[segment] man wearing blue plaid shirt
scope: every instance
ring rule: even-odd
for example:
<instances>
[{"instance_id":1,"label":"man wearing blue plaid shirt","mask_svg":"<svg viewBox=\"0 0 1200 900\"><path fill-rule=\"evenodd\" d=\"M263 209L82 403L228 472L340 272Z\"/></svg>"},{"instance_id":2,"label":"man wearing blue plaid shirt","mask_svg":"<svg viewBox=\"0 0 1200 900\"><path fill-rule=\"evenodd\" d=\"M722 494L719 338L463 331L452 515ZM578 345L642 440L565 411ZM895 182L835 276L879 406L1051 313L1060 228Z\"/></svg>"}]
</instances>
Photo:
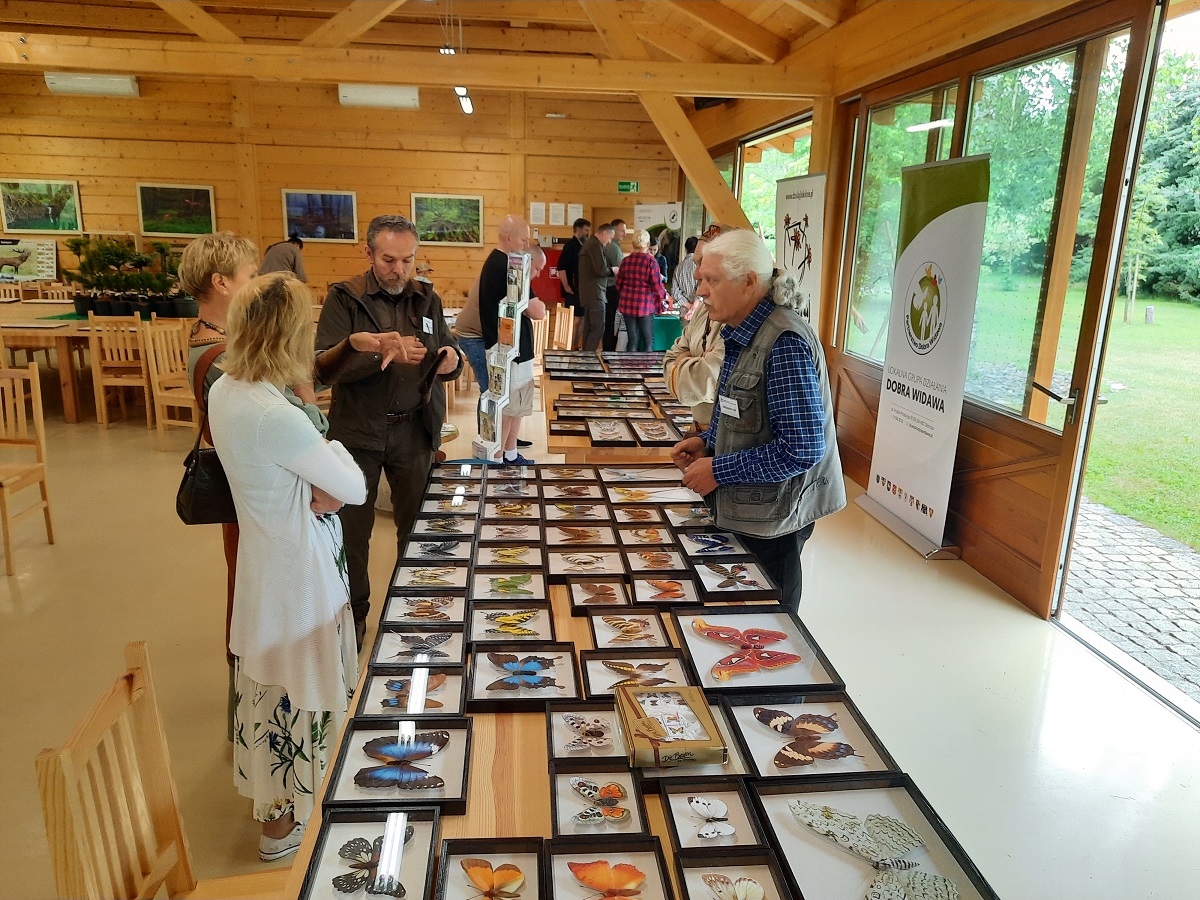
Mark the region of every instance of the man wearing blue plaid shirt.
<instances>
[{"instance_id":1,"label":"man wearing blue plaid shirt","mask_svg":"<svg viewBox=\"0 0 1200 900\"><path fill-rule=\"evenodd\" d=\"M707 305L711 319L724 323L725 356L710 428L675 445L672 458L684 472L683 483L705 497L719 528L735 531L779 587L784 604L797 608L802 588L800 553L816 519L841 509L846 501L823 349L813 329L794 311L776 305L772 297L773 261L761 239L749 230L734 230L710 241L698 272L698 295Z\"/></svg>"}]
</instances>

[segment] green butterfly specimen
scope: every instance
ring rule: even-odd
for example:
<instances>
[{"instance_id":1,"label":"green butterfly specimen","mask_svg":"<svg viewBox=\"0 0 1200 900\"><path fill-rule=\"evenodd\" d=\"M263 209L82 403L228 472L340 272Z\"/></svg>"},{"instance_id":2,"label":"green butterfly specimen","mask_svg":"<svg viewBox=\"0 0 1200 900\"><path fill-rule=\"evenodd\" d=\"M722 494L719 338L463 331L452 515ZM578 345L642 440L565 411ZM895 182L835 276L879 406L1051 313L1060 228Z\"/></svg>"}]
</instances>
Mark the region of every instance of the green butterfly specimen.
<instances>
[{"instance_id":1,"label":"green butterfly specimen","mask_svg":"<svg viewBox=\"0 0 1200 900\"><path fill-rule=\"evenodd\" d=\"M489 577L490 589L491 593L532 596L534 592L524 587L533 579L531 572L517 575Z\"/></svg>"}]
</instances>

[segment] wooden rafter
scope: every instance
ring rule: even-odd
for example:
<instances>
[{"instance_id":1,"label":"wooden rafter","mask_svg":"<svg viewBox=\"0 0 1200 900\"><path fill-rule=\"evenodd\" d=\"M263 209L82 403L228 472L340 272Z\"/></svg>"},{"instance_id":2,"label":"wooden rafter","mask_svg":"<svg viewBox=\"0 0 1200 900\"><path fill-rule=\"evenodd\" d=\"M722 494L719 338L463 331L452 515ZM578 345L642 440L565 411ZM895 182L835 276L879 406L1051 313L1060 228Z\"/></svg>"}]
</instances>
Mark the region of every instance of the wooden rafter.
<instances>
[{"instance_id":1,"label":"wooden rafter","mask_svg":"<svg viewBox=\"0 0 1200 900\"><path fill-rule=\"evenodd\" d=\"M235 33L192 0L154 0L163 11L207 42L228 44L241 42L242 38Z\"/></svg>"},{"instance_id":2,"label":"wooden rafter","mask_svg":"<svg viewBox=\"0 0 1200 900\"><path fill-rule=\"evenodd\" d=\"M591 94L636 93L644 89L675 95L717 95L735 97L804 97L829 93L830 72L811 67L747 65L728 63L699 67L683 63L593 59L575 56L547 56L532 66L525 57L478 53L446 57L428 51L306 47L272 44L215 44L186 41L140 40L0 32L0 69L35 71L60 68L136 74L234 78L311 83L363 82L450 86L465 83L482 89L521 90Z\"/></svg>"},{"instance_id":3,"label":"wooden rafter","mask_svg":"<svg viewBox=\"0 0 1200 900\"><path fill-rule=\"evenodd\" d=\"M649 58L635 30L629 26L617 7L607 0L579 0L581 6L604 43L610 58L646 61Z\"/></svg>"},{"instance_id":4,"label":"wooden rafter","mask_svg":"<svg viewBox=\"0 0 1200 900\"><path fill-rule=\"evenodd\" d=\"M810 0L782 0L789 6L795 9L825 28L832 28L840 21L841 11L839 4L814 2Z\"/></svg>"},{"instance_id":5,"label":"wooden rafter","mask_svg":"<svg viewBox=\"0 0 1200 900\"><path fill-rule=\"evenodd\" d=\"M405 0L354 0L347 6L300 41L301 46L316 47L340 47L352 41L369 30L405 3Z\"/></svg>"},{"instance_id":6,"label":"wooden rafter","mask_svg":"<svg viewBox=\"0 0 1200 900\"><path fill-rule=\"evenodd\" d=\"M788 42L744 17L715 0L664 0L674 7L719 36L732 42L757 57L769 63L774 63L786 55L791 48Z\"/></svg>"},{"instance_id":7,"label":"wooden rafter","mask_svg":"<svg viewBox=\"0 0 1200 900\"><path fill-rule=\"evenodd\" d=\"M638 32L638 37L646 44L662 51L681 62L704 64L716 63L722 60L721 56L689 40L683 39L676 33L660 30L643 30Z\"/></svg>"}]
</instances>

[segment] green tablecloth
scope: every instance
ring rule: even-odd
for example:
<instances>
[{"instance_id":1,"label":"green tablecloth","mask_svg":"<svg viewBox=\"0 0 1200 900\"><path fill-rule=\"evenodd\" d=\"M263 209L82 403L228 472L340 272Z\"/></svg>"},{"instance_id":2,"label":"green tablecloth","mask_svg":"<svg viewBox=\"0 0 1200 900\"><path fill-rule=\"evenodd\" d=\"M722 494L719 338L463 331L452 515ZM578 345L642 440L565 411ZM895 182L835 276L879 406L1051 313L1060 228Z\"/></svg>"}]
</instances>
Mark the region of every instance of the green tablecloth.
<instances>
[{"instance_id":1,"label":"green tablecloth","mask_svg":"<svg viewBox=\"0 0 1200 900\"><path fill-rule=\"evenodd\" d=\"M654 319L654 335L653 350L658 351L664 351L670 348L674 342L682 334L682 322L677 315L656 315Z\"/></svg>"}]
</instances>

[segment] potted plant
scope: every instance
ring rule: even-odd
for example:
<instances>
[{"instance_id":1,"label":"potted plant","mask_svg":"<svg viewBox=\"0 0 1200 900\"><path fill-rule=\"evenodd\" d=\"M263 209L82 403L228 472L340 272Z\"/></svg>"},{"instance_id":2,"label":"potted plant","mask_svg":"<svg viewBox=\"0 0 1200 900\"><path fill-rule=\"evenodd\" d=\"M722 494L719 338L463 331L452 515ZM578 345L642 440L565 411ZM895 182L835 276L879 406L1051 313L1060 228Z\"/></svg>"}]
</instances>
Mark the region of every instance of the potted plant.
<instances>
[{"instance_id":1,"label":"potted plant","mask_svg":"<svg viewBox=\"0 0 1200 900\"><path fill-rule=\"evenodd\" d=\"M177 314L171 294L176 291L178 255L171 252L169 245L158 242L152 245L158 256L158 271L154 271L155 256L138 251L132 242L103 236L95 237L80 236L69 239L66 246L79 258L78 270L64 272L66 277L87 291L86 299L76 303L76 312L83 315L91 308L99 315L131 315L136 313L147 319L153 311L163 316Z\"/></svg>"}]
</instances>

